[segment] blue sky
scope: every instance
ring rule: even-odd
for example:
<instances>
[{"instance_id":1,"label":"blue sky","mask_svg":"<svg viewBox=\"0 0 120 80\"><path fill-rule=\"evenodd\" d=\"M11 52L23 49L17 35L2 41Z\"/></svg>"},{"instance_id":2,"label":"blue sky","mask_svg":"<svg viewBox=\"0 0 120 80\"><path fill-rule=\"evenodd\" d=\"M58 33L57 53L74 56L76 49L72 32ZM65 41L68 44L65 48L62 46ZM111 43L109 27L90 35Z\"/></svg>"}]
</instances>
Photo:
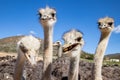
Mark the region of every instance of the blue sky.
<instances>
[{"instance_id":1,"label":"blue sky","mask_svg":"<svg viewBox=\"0 0 120 80\"><path fill-rule=\"evenodd\" d=\"M108 16L114 18L115 22L115 27L116 27L111 36L109 42L106 52L106 54L111 53L120 53L120 0L0 0L0 38L3 38L11 36L22 35L26 35L33 34L38 37L43 39L43 29L39 21L37 13L40 8L45 8L46 5L56 9L57 13L57 21L55 26L54 27L54 41L55 41L59 40L63 42L62 37L63 33L71 29L77 29L83 32L84 33L84 37L85 43L83 50L87 52L94 53L98 43L100 36L100 32L98 29L97 24L97 20L102 17Z\"/></svg>"}]
</instances>

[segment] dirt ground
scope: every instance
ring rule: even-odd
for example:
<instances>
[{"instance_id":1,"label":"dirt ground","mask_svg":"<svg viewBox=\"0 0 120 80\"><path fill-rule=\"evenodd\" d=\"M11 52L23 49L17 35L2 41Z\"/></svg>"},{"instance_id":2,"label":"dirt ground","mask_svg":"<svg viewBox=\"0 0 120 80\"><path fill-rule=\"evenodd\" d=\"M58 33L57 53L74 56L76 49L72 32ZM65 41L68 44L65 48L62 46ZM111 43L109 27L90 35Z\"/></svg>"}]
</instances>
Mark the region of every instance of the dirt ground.
<instances>
[{"instance_id":1,"label":"dirt ground","mask_svg":"<svg viewBox=\"0 0 120 80\"><path fill-rule=\"evenodd\" d=\"M0 80L13 80L14 69L15 67L16 58L16 54L11 54L13 55L8 54L0 53ZM68 80L67 78L69 67L69 58L58 58L60 59L53 60L52 69L52 80ZM26 79L27 80L41 80L42 74L43 61L41 60L39 60L37 64L34 68L27 62L25 63L24 72L24 76ZM120 80L120 67L118 66L104 66L102 70L103 80ZM92 71L92 66L93 64L88 62L82 61L80 61L79 77L80 79L78 80L92 80L92 74L91 69Z\"/></svg>"},{"instance_id":2,"label":"dirt ground","mask_svg":"<svg viewBox=\"0 0 120 80\"><path fill-rule=\"evenodd\" d=\"M16 53L12 53L0 52L0 57L9 56L15 56L16 58L17 54Z\"/></svg>"}]
</instances>

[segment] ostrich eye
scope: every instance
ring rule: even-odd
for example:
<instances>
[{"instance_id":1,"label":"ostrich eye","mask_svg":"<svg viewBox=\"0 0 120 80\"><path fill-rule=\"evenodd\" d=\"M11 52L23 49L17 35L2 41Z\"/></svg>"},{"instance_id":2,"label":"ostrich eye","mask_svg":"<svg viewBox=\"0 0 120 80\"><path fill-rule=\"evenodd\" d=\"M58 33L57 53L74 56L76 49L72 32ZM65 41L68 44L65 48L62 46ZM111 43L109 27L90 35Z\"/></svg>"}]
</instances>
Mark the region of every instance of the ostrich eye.
<instances>
[{"instance_id":1,"label":"ostrich eye","mask_svg":"<svg viewBox=\"0 0 120 80\"><path fill-rule=\"evenodd\" d=\"M56 16L55 15L55 13L51 13L52 17Z\"/></svg>"},{"instance_id":2,"label":"ostrich eye","mask_svg":"<svg viewBox=\"0 0 120 80\"><path fill-rule=\"evenodd\" d=\"M102 23L98 22L98 26L102 25L100 24Z\"/></svg>"},{"instance_id":3,"label":"ostrich eye","mask_svg":"<svg viewBox=\"0 0 120 80\"><path fill-rule=\"evenodd\" d=\"M76 41L80 42L78 41L80 41L82 37L78 37L77 39L76 37Z\"/></svg>"},{"instance_id":4,"label":"ostrich eye","mask_svg":"<svg viewBox=\"0 0 120 80\"><path fill-rule=\"evenodd\" d=\"M110 26L114 23L111 22L109 22L108 25Z\"/></svg>"}]
</instances>

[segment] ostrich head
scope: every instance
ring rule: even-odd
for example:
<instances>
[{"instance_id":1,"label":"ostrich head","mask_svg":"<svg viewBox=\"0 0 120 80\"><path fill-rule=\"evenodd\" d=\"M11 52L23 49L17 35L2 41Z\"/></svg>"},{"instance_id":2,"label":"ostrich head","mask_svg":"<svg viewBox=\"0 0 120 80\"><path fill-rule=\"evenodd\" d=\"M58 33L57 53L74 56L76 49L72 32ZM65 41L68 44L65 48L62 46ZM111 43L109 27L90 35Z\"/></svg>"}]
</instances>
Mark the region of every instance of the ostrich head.
<instances>
[{"instance_id":1,"label":"ostrich head","mask_svg":"<svg viewBox=\"0 0 120 80\"><path fill-rule=\"evenodd\" d=\"M104 18L102 18L98 20L98 26L102 33L103 32L111 32L114 28L114 20L112 18L106 17Z\"/></svg>"},{"instance_id":2,"label":"ostrich head","mask_svg":"<svg viewBox=\"0 0 120 80\"><path fill-rule=\"evenodd\" d=\"M58 46L62 45L61 41L58 41L54 43L53 46Z\"/></svg>"},{"instance_id":3,"label":"ostrich head","mask_svg":"<svg viewBox=\"0 0 120 80\"><path fill-rule=\"evenodd\" d=\"M56 10L52 8L50 8L47 6L44 10L43 8L39 10L39 13L38 13L40 17L39 16L40 20L40 21L44 28L45 27L49 26L49 27L54 25L56 21Z\"/></svg>"},{"instance_id":4,"label":"ostrich head","mask_svg":"<svg viewBox=\"0 0 120 80\"><path fill-rule=\"evenodd\" d=\"M29 62L33 65L35 65L37 60L36 59L37 55L39 52L40 44L40 40L39 40L31 35L30 36L26 36L21 39L17 44L17 51L21 53L19 54L23 54Z\"/></svg>"},{"instance_id":5,"label":"ostrich head","mask_svg":"<svg viewBox=\"0 0 120 80\"><path fill-rule=\"evenodd\" d=\"M83 38L82 33L76 30L72 30L68 32L63 35L63 38L65 42L63 47L63 51L65 55L66 54L70 52L78 49L77 46L80 45L82 47L84 45L84 41ZM71 55L71 54L70 53L70 55Z\"/></svg>"}]
</instances>

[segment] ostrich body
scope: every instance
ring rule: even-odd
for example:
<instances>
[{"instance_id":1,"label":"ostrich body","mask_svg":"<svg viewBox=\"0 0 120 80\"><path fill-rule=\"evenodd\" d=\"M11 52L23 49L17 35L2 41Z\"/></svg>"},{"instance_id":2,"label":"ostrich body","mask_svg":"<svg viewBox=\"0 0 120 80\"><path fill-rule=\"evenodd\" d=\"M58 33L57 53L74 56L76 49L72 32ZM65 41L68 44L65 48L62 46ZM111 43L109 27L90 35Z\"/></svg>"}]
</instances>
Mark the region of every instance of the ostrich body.
<instances>
[{"instance_id":1,"label":"ostrich body","mask_svg":"<svg viewBox=\"0 0 120 80\"><path fill-rule=\"evenodd\" d=\"M102 64L105 51L110 37L112 31L114 27L114 20L112 18L106 17L104 18L102 18L98 20L98 26L101 32L101 35L100 40L97 47L94 58L94 80L102 80L102 73L101 75L102 71Z\"/></svg>"},{"instance_id":2,"label":"ostrich body","mask_svg":"<svg viewBox=\"0 0 120 80\"><path fill-rule=\"evenodd\" d=\"M84 41L82 37L82 33L76 30L72 30L64 34L63 38L65 42L65 46L64 44L63 49L64 54L65 54L70 57L70 64L69 69L68 80L78 80L79 67L80 53L82 48L84 44Z\"/></svg>"},{"instance_id":3,"label":"ostrich body","mask_svg":"<svg viewBox=\"0 0 120 80\"><path fill-rule=\"evenodd\" d=\"M44 9L40 9L39 12L40 18L40 22L42 25L44 29L44 52L43 59L44 63L43 70L43 80L51 80L51 75L50 77L51 73L51 66L52 62L53 50L53 27L56 21L56 11L54 9L50 8L48 6Z\"/></svg>"},{"instance_id":4,"label":"ostrich body","mask_svg":"<svg viewBox=\"0 0 120 80\"><path fill-rule=\"evenodd\" d=\"M22 77L23 79L22 75L23 75L24 64L27 59L31 64L31 65L35 65L37 60L36 61L37 54L39 51L40 45L40 41L36 38L30 35L31 36L26 36L21 39L17 44L17 49L18 55L16 63L14 76L14 80L23 80Z\"/></svg>"}]
</instances>

